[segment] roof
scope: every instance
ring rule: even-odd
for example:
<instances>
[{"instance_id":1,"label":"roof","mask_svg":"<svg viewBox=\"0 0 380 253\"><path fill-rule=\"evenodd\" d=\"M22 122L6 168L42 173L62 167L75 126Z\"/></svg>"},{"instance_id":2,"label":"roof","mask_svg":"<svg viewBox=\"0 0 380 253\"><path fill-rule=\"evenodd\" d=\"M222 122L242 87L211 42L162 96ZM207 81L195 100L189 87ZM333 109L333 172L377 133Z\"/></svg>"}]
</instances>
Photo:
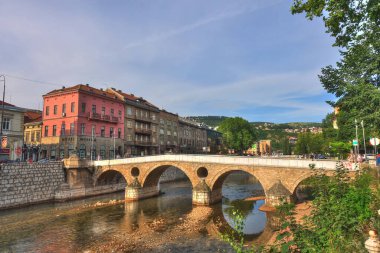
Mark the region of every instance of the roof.
<instances>
[{"instance_id":1,"label":"roof","mask_svg":"<svg viewBox=\"0 0 380 253\"><path fill-rule=\"evenodd\" d=\"M42 113L41 111L29 110L24 113L24 123L29 123L42 121Z\"/></svg>"},{"instance_id":2,"label":"roof","mask_svg":"<svg viewBox=\"0 0 380 253\"><path fill-rule=\"evenodd\" d=\"M282 184L281 180L278 180L273 184L272 188L271 186L267 192L268 195L279 196L287 196L291 195L291 192Z\"/></svg>"},{"instance_id":3,"label":"roof","mask_svg":"<svg viewBox=\"0 0 380 253\"><path fill-rule=\"evenodd\" d=\"M142 104L146 106L153 107L153 108L158 110L159 108L151 103L145 99L141 97L138 97L133 94L129 94L124 92L120 90L116 90L115 88L111 88L110 91L118 94L123 97L124 97L124 99L137 103Z\"/></svg>"},{"instance_id":4,"label":"roof","mask_svg":"<svg viewBox=\"0 0 380 253\"><path fill-rule=\"evenodd\" d=\"M8 103L4 101L4 105L7 106L15 107L15 105ZM0 101L0 106L3 105L3 101Z\"/></svg>"},{"instance_id":5,"label":"roof","mask_svg":"<svg viewBox=\"0 0 380 253\"><path fill-rule=\"evenodd\" d=\"M86 85L82 84L79 84L74 86L68 87L67 88L64 86L60 89L58 89L51 91L44 95L42 96L47 96L61 94L76 91L83 91L88 93L92 93L99 96L104 97L106 97L110 99L117 100L121 102L125 102L113 94L105 90L94 88L87 84Z\"/></svg>"}]
</instances>

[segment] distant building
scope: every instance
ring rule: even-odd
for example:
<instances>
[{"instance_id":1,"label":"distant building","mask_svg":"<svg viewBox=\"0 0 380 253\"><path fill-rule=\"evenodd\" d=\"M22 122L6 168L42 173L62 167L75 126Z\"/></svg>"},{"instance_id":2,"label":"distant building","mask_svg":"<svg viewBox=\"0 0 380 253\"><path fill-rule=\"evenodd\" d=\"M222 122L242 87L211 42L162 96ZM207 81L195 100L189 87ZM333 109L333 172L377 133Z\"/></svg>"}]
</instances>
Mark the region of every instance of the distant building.
<instances>
[{"instance_id":1,"label":"distant building","mask_svg":"<svg viewBox=\"0 0 380 253\"><path fill-rule=\"evenodd\" d=\"M107 91L116 95L125 102L124 113L125 116L124 121L124 134L125 138L124 143L125 157L131 156L152 155L159 153L157 136L158 130L158 125L160 109L141 97L138 97L133 94L128 94L116 89L112 88L111 89L107 89Z\"/></svg>"},{"instance_id":2,"label":"distant building","mask_svg":"<svg viewBox=\"0 0 380 253\"><path fill-rule=\"evenodd\" d=\"M42 111L26 111L24 115L24 137L23 156L23 160L30 160L35 161L39 160L41 143L42 127Z\"/></svg>"},{"instance_id":3,"label":"distant building","mask_svg":"<svg viewBox=\"0 0 380 253\"><path fill-rule=\"evenodd\" d=\"M159 146L160 154L169 153L178 153L179 151L178 141L179 137L179 118L177 114L175 114L168 112L164 110L160 110L159 117L160 124L159 125Z\"/></svg>"},{"instance_id":4,"label":"distant building","mask_svg":"<svg viewBox=\"0 0 380 253\"><path fill-rule=\"evenodd\" d=\"M41 157L55 160L68 157L72 153L77 153L80 158L95 159L110 159L124 154L124 101L114 94L103 90L94 88L88 85L79 84L71 87L58 89L43 95L44 102L43 115L43 135L41 141Z\"/></svg>"},{"instance_id":5,"label":"distant building","mask_svg":"<svg viewBox=\"0 0 380 253\"><path fill-rule=\"evenodd\" d=\"M221 152L223 148L222 146L223 144L222 135L223 134L219 132L212 129L206 128L207 136L207 152L213 154L217 154Z\"/></svg>"},{"instance_id":6,"label":"distant building","mask_svg":"<svg viewBox=\"0 0 380 253\"><path fill-rule=\"evenodd\" d=\"M179 143L180 153L203 153L207 152L207 132L205 128L201 127L199 123L180 117L179 120Z\"/></svg>"},{"instance_id":7,"label":"distant building","mask_svg":"<svg viewBox=\"0 0 380 253\"><path fill-rule=\"evenodd\" d=\"M258 144L259 144L259 151L261 155L268 155L272 153L271 144L271 140L260 140Z\"/></svg>"}]
</instances>

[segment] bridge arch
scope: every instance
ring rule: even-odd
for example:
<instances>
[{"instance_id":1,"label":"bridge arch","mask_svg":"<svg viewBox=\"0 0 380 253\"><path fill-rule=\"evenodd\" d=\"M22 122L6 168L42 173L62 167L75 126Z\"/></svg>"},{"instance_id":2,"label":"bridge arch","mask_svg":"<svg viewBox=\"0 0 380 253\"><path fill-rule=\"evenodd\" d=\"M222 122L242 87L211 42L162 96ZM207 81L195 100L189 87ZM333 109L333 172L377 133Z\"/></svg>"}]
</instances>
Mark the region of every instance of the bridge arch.
<instances>
[{"instance_id":1,"label":"bridge arch","mask_svg":"<svg viewBox=\"0 0 380 253\"><path fill-rule=\"evenodd\" d=\"M221 170L209 180L209 185L211 190L213 191L222 187L224 181L230 174L234 172L238 172L242 171L247 173L257 179L265 191L265 185L263 184L263 180L260 179L260 176L255 173L250 169L245 168L241 167L237 167L235 168L225 168Z\"/></svg>"},{"instance_id":2,"label":"bridge arch","mask_svg":"<svg viewBox=\"0 0 380 253\"><path fill-rule=\"evenodd\" d=\"M194 176L194 172L188 168L187 169L182 166L176 165L178 164L164 163L166 164L162 164L154 166L148 169L142 177L141 180L141 185L144 187L153 187L158 185L160 177L168 168L173 167L183 172L192 184L192 187L195 187L198 181Z\"/></svg>"},{"instance_id":3,"label":"bridge arch","mask_svg":"<svg viewBox=\"0 0 380 253\"><path fill-rule=\"evenodd\" d=\"M120 184L125 183L125 185L128 185L127 177L124 175L122 171L115 169L111 169L100 172L95 178L94 181L95 186L105 185L114 184Z\"/></svg>"},{"instance_id":4,"label":"bridge arch","mask_svg":"<svg viewBox=\"0 0 380 253\"><path fill-rule=\"evenodd\" d=\"M257 194L264 195L265 195L266 188L264 186L262 182L253 171L248 169L237 167L235 168L225 168L215 175L214 176L214 177L210 179L209 184L211 191L213 201L219 201L223 198L222 192L223 184L227 177L231 174L235 172L244 172L251 176L253 176L259 183L261 187L263 192L259 189L258 189L260 192Z\"/></svg>"}]
</instances>

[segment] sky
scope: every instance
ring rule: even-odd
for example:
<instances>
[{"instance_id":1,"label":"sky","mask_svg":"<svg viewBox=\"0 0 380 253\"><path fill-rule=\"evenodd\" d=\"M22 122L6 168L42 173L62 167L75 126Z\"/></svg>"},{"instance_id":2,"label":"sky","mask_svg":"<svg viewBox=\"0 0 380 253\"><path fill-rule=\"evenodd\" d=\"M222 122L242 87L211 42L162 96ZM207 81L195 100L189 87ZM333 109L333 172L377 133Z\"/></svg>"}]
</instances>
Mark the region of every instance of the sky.
<instances>
[{"instance_id":1,"label":"sky","mask_svg":"<svg viewBox=\"0 0 380 253\"><path fill-rule=\"evenodd\" d=\"M319 122L333 109L324 101L335 99L332 95L326 93L319 81L318 76L322 67L335 64L339 59L338 48L332 47L333 39L327 34L320 18L309 22L303 15L290 15L291 0L281 0L134 0L64 0L0 0L0 73L6 76L6 101L21 107L42 109L42 95L54 89L72 86L80 83L99 88L113 87L146 99L160 108L184 116L203 116L207 115L240 116L250 121L289 122Z\"/></svg>"}]
</instances>

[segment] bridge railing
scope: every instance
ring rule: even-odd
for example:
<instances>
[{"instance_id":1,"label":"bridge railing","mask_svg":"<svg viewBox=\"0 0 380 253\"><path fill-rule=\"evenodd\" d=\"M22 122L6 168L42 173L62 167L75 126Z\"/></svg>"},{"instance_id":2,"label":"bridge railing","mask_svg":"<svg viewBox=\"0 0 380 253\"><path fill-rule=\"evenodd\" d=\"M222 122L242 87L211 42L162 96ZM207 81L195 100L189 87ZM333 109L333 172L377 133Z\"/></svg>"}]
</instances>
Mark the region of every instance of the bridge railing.
<instances>
[{"instance_id":1,"label":"bridge railing","mask_svg":"<svg viewBox=\"0 0 380 253\"><path fill-rule=\"evenodd\" d=\"M334 170L336 166L336 161L320 160L308 160L272 158L268 157L267 158L249 157L230 156L216 155L176 155L164 155L150 156L129 158L110 160L94 161L93 164L95 166L103 166L140 163L155 162L184 162L205 163L228 164L242 165L259 166L277 167L300 168L309 168L309 164L315 164L315 168L318 168L330 170Z\"/></svg>"}]
</instances>

